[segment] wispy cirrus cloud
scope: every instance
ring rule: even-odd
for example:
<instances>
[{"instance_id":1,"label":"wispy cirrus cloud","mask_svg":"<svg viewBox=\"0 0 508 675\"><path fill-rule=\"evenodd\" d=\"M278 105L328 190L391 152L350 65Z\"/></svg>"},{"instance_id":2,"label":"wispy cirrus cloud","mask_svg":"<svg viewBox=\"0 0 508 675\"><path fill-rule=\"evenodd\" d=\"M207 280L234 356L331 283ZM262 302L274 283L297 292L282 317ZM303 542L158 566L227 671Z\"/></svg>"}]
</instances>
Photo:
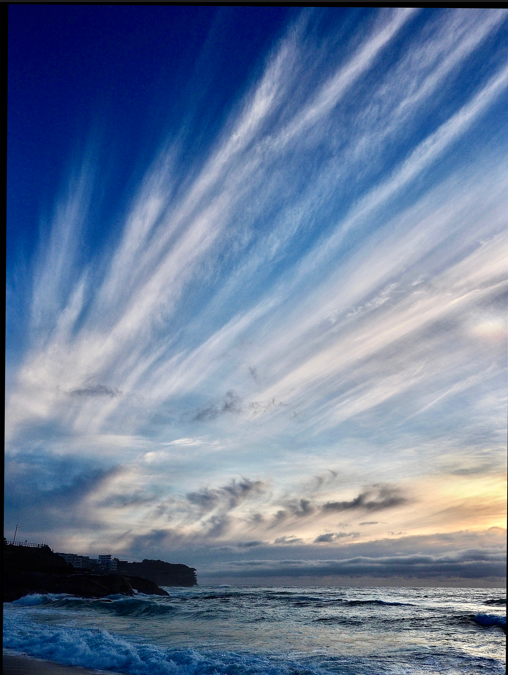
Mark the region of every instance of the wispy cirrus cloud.
<instances>
[{"instance_id":1,"label":"wispy cirrus cloud","mask_svg":"<svg viewBox=\"0 0 508 675\"><path fill-rule=\"evenodd\" d=\"M91 327L106 313L119 319L109 326L107 338L87 328L69 346L74 360L87 347L81 358L85 367L92 353L98 370L105 369L115 354L109 350L131 350L130 357L115 371L124 380L129 368L126 384L130 389L146 369L155 366L162 356L157 348L147 359L142 353L155 337L145 329L145 345L132 347L138 326L143 326L153 310L165 312L167 321L176 308L170 309L172 293L182 293L184 280L205 253L224 229L229 206L235 199L239 180L236 170L232 175L232 166L243 162L251 174L260 160L250 143L288 91L287 74L298 60L295 39L292 35L272 58L261 81L248 96L246 105L232 129L205 164L186 195L168 210L171 193L167 188L169 167L174 164L171 153L159 159L146 180L127 223L123 240L114 256L108 276L95 294L95 322L93 308L90 314ZM303 259L299 266L307 275L326 249L328 255L358 219L390 197L402 185L419 173L475 119L504 86L506 78L503 70L493 77L474 98L435 132L424 140L383 187L374 187L332 235ZM289 136L295 139L302 124L306 127L331 114L347 87L360 78L391 39L414 14L414 10L398 10L386 13L387 21L380 19L372 34L346 64L333 74L303 109L299 109ZM462 31L464 41L472 47L498 26L504 13L478 15L482 25L473 41L468 31ZM245 321L235 322L235 335L279 303L272 292L273 300L264 303ZM80 286L74 302L70 302L67 322L78 317L84 287ZM200 210L201 201L221 181L221 192ZM67 236L73 231L73 246L76 239L71 217L65 219ZM176 355L164 361L174 371L181 357ZM211 227L215 212L222 221L221 228ZM117 406L113 402L98 419L113 413ZM50 257L47 269L61 268ZM66 246L64 237L59 247L62 256ZM283 152L275 142L275 153ZM183 275L179 270L182 263L186 266ZM207 352L207 364L214 357ZM172 282L178 275L179 281L176 287ZM273 133L265 138L270 144ZM41 282L36 286L42 289L46 285ZM50 278L58 279L59 271ZM117 312L124 305L123 315ZM234 181L228 189L228 180Z\"/></svg>"},{"instance_id":2,"label":"wispy cirrus cloud","mask_svg":"<svg viewBox=\"0 0 508 675\"><path fill-rule=\"evenodd\" d=\"M322 520L347 511L363 519L368 512L384 511L400 532L406 527L397 514L417 501L404 481L409 473L417 483L423 470L415 448L420 447L429 465L438 455L463 453L460 471L470 471L480 447L492 457L483 473L498 471L498 440L505 422L486 417L502 401L506 323L502 317L508 286L506 126L498 114L508 92L508 64L496 41L507 20L506 10L445 10L434 14L411 8L385 8L371 12L348 37L321 26L322 11L304 11L274 44L241 94L231 103L220 129L199 148L191 134L192 102L180 129L174 128L136 186L131 201L112 217L111 235L94 254L86 254L87 223L95 212L100 159L89 152L56 203L33 271L31 299L27 306L29 345L9 387L6 420L7 453L11 458L40 442L57 452L82 453L116 455L123 466L139 463L144 480L154 488L145 500L132 484L101 494L102 508L120 513L138 510L129 525L135 538L145 536L150 510L160 516L153 539L166 540L164 521L171 517L171 537L238 542L243 527L250 542L338 544L358 534ZM385 487L388 448L402 445L400 459L391 487ZM296 474L321 477L301 490L295 489ZM178 480L168 481L156 471L179 465ZM434 415L432 429L424 428L430 414ZM341 483L341 468L351 484Z\"/></svg>"},{"instance_id":3,"label":"wispy cirrus cloud","mask_svg":"<svg viewBox=\"0 0 508 675\"><path fill-rule=\"evenodd\" d=\"M112 398L119 396L121 392L116 389L108 387L102 384L95 384L86 386L76 389L70 391L68 395L74 396L87 397L102 397L104 396Z\"/></svg>"},{"instance_id":4,"label":"wispy cirrus cloud","mask_svg":"<svg viewBox=\"0 0 508 675\"><path fill-rule=\"evenodd\" d=\"M205 488L196 492L188 493L186 497L190 504L197 506L200 511L204 513L214 510L217 508L231 510L235 508L250 496L257 495L265 489L261 481L252 481L248 479L243 479L240 481L233 480L227 485L214 489Z\"/></svg>"}]
</instances>

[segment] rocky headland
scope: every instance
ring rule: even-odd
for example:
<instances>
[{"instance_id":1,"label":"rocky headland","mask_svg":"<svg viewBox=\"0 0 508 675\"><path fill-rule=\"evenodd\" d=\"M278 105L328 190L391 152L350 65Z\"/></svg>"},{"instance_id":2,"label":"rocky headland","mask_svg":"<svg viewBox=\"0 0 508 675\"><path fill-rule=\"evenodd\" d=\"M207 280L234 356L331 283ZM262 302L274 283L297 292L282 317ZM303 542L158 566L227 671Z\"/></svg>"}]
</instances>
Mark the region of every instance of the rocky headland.
<instances>
[{"instance_id":1,"label":"rocky headland","mask_svg":"<svg viewBox=\"0 0 508 675\"><path fill-rule=\"evenodd\" d=\"M132 569L123 567L116 573L102 573L84 569L77 569L51 550L48 546L32 547L4 544L3 549L3 576L2 593L4 602L14 601L28 594L41 593L66 593L87 598L101 598L113 594L121 594L132 597L137 591L145 594L168 595L155 581L142 574L137 574L138 568ZM196 585L195 571L183 565L173 565L159 561L145 561L141 563L122 563L122 565L140 565L141 572L153 562L158 570L161 563L166 571L165 575L159 576L162 586ZM173 567L178 568L172 577L168 570ZM194 578L194 583L182 583L190 578ZM187 572L179 568L187 568Z\"/></svg>"},{"instance_id":2,"label":"rocky headland","mask_svg":"<svg viewBox=\"0 0 508 675\"><path fill-rule=\"evenodd\" d=\"M151 581L161 586L181 586L188 587L197 585L196 573L195 569L182 564L175 564L169 563L159 560L150 560L146 559L139 563L131 563L124 561L118 561L117 570L121 574L130 576L135 575Z\"/></svg>"}]
</instances>

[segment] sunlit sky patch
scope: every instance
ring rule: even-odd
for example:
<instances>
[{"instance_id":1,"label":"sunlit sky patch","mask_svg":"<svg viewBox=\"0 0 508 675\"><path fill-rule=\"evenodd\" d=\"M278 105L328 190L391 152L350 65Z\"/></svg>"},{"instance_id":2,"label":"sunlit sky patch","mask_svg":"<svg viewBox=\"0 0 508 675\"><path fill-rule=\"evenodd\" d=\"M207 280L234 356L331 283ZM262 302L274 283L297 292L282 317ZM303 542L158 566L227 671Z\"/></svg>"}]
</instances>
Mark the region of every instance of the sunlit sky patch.
<instances>
[{"instance_id":1,"label":"sunlit sky patch","mask_svg":"<svg viewBox=\"0 0 508 675\"><path fill-rule=\"evenodd\" d=\"M506 510L506 301L508 285L508 107L507 10L499 9L338 8L15 5L9 7L9 69L5 528L7 535L19 522L23 538L77 553L111 553L131 559L158 558L194 565L203 580L351 583L396 582L498 584L504 578Z\"/></svg>"}]
</instances>

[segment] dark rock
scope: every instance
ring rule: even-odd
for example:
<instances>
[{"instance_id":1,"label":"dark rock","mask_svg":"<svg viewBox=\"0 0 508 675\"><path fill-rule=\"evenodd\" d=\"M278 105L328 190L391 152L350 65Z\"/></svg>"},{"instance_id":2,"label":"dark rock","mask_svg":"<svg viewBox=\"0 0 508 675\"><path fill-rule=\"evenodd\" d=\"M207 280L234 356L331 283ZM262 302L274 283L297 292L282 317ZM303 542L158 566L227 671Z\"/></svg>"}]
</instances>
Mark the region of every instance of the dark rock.
<instances>
[{"instance_id":1,"label":"dark rock","mask_svg":"<svg viewBox=\"0 0 508 675\"><path fill-rule=\"evenodd\" d=\"M74 573L74 568L69 564L65 562L63 558L56 554L47 546L42 546L38 548L32 547L8 545L4 543L3 550L3 563L5 572L10 571L19 573L36 571L41 573L66 575Z\"/></svg>"},{"instance_id":2,"label":"dark rock","mask_svg":"<svg viewBox=\"0 0 508 675\"><path fill-rule=\"evenodd\" d=\"M153 595L170 596L166 591L162 589L155 583L149 580L139 577L135 576L125 575L125 577L129 582L133 589L141 593L148 595Z\"/></svg>"},{"instance_id":3,"label":"dark rock","mask_svg":"<svg viewBox=\"0 0 508 675\"><path fill-rule=\"evenodd\" d=\"M169 563L159 560L150 560L146 559L139 563L131 563L124 561L118 561L118 572L127 576L137 576L151 581L160 586L182 586L187 587L197 585L195 569L182 564L175 564Z\"/></svg>"},{"instance_id":4,"label":"dark rock","mask_svg":"<svg viewBox=\"0 0 508 675\"><path fill-rule=\"evenodd\" d=\"M134 595L133 589L128 580L119 575L94 575L77 573L68 575L49 574L38 572L24 572L17 574L5 571L3 581L3 601L8 602L16 600L26 595L37 593L43 594L52 593L64 593L86 598L101 598L113 594Z\"/></svg>"},{"instance_id":5,"label":"dark rock","mask_svg":"<svg viewBox=\"0 0 508 675\"><path fill-rule=\"evenodd\" d=\"M134 589L147 594L168 595L153 582L133 577L132 581L124 576L117 574L99 574L76 570L48 548L33 548L3 544L3 576L2 593L4 602L14 601L26 595L36 593L65 593L87 598L101 598L113 594L134 595Z\"/></svg>"}]
</instances>

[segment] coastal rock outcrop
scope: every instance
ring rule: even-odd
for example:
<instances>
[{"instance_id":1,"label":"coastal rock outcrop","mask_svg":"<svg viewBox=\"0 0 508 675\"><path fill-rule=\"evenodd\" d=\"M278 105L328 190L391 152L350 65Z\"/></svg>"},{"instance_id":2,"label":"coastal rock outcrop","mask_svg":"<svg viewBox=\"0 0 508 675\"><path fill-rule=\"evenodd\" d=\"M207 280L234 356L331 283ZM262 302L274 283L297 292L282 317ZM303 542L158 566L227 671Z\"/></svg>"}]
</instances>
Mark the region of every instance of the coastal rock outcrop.
<instances>
[{"instance_id":1,"label":"coastal rock outcrop","mask_svg":"<svg viewBox=\"0 0 508 675\"><path fill-rule=\"evenodd\" d=\"M188 587L197 585L196 570L183 564L175 564L169 563L159 560L151 560L145 559L140 563L131 563L124 561L118 561L117 568L119 573L129 577L135 575L151 581L160 586L179 586Z\"/></svg>"},{"instance_id":2,"label":"coastal rock outcrop","mask_svg":"<svg viewBox=\"0 0 508 675\"><path fill-rule=\"evenodd\" d=\"M147 594L166 595L169 594L152 581L134 575L128 578L119 574L108 574L92 573L86 570L77 570L52 551L48 546L33 548L3 544L3 581L2 588L3 602L12 602L28 594L39 593L66 593L87 598L100 598L113 594L134 595L135 591Z\"/></svg>"},{"instance_id":3,"label":"coastal rock outcrop","mask_svg":"<svg viewBox=\"0 0 508 675\"><path fill-rule=\"evenodd\" d=\"M148 595L154 595L169 596L169 594L152 581L147 579L136 576L126 575L122 575L121 578L125 578L130 584L133 589L138 592Z\"/></svg>"}]
</instances>

